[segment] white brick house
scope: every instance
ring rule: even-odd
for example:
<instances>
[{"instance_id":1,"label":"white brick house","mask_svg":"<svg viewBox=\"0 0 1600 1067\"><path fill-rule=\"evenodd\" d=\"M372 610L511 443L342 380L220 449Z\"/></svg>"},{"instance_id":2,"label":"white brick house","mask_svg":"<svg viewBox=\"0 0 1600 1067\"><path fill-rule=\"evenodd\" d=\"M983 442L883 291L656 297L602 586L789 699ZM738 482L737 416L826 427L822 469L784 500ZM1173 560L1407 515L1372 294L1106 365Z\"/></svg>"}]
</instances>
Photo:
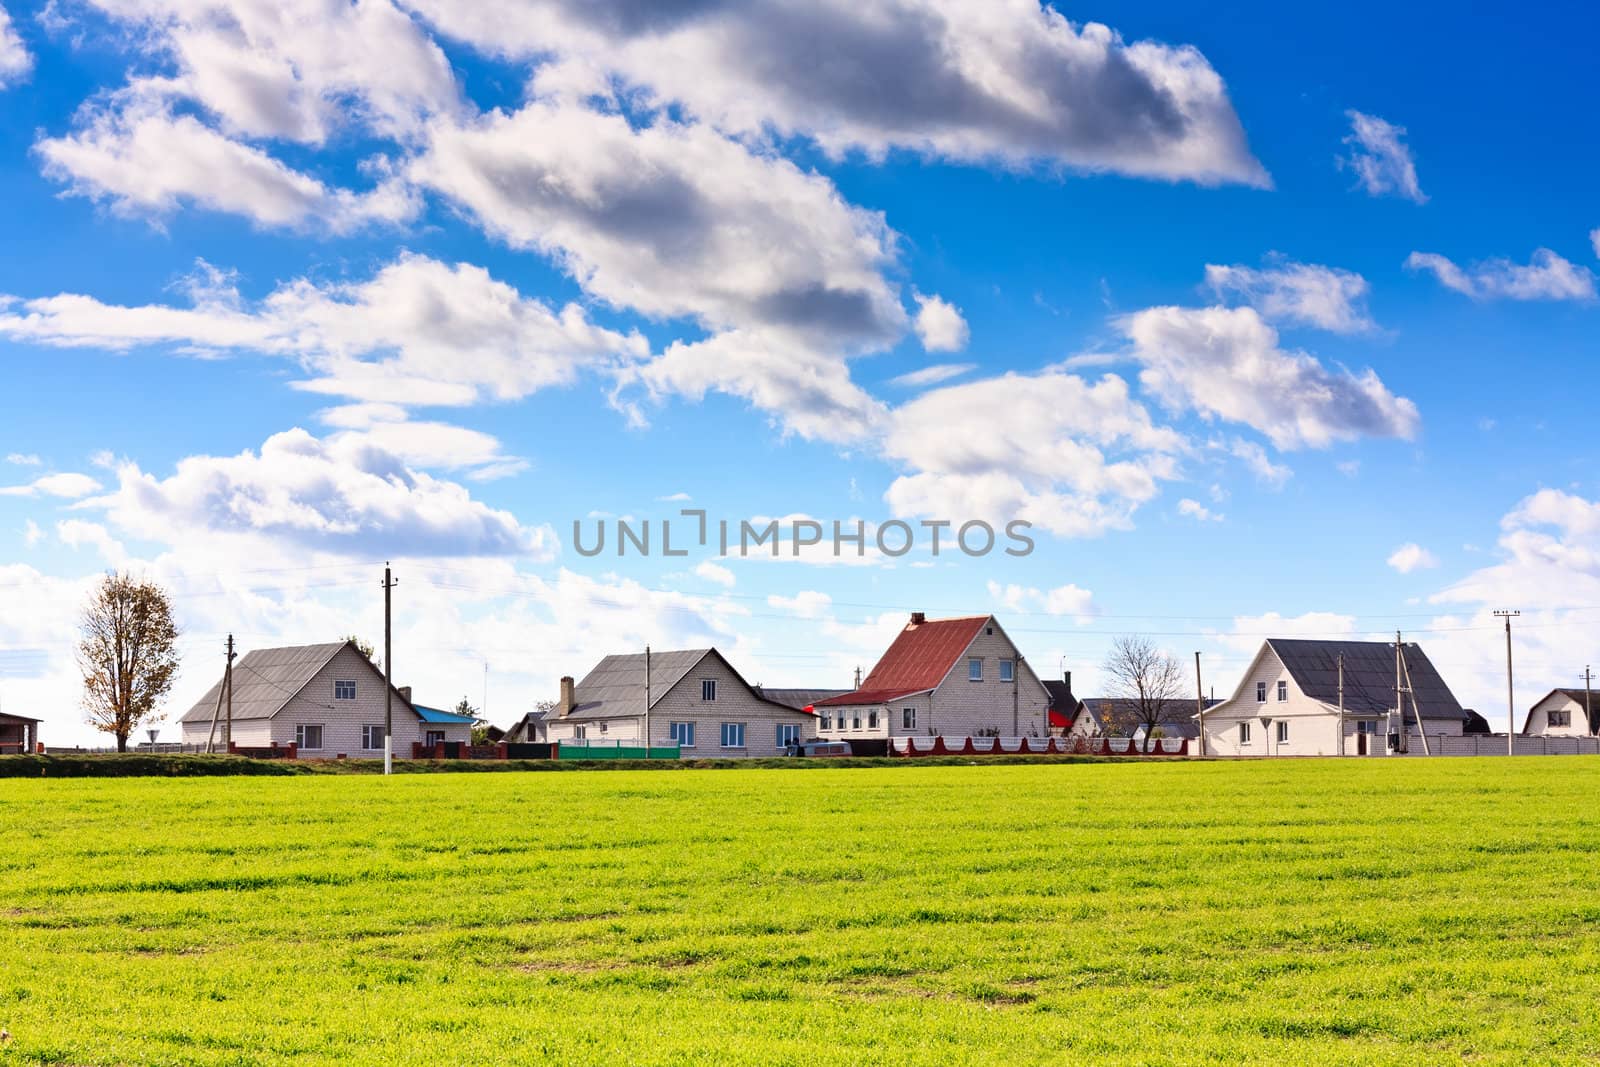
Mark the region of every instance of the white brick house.
<instances>
[{"instance_id":1,"label":"white brick house","mask_svg":"<svg viewBox=\"0 0 1600 1067\"><path fill-rule=\"evenodd\" d=\"M784 754L784 744L815 738L815 715L766 696L748 684L715 648L611 655L601 660L580 682L564 676L558 706L543 718L542 733L549 742L643 742L647 719L650 746L679 745L682 758L770 757Z\"/></svg>"},{"instance_id":2,"label":"white brick house","mask_svg":"<svg viewBox=\"0 0 1600 1067\"><path fill-rule=\"evenodd\" d=\"M1228 756L1282 756L1379 755L1388 750L1390 734L1405 733L1407 747L1419 747L1418 712L1428 735L1462 736L1467 715L1417 644L1402 644L1401 687L1411 690L1403 696L1403 715L1396 713L1396 647L1394 643L1287 639L1268 639L1259 650L1232 697L1206 710L1204 719L1206 754ZM1340 743L1340 679L1343 683L1343 747Z\"/></svg>"},{"instance_id":3,"label":"white brick house","mask_svg":"<svg viewBox=\"0 0 1600 1067\"><path fill-rule=\"evenodd\" d=\"M884 739L892 737L1049 736L1048 712L1053 698L992 615L933 620L916 612L856 691L817 702L818 736L829 740Z\"/></svg>"},{"instance_id":4,"label":"white brick house","mask_svg":"<svg viewBox=\"0 0 1600 1067\"><path fill-rule=\"evenodd\" d=\"M1533 736L1576 737L1592 736L1596 733L1595 720L1600 719L1600 694L1589 693L1583 689L1555 689L1531 707L1520 733Z\"/></svg>"},{"instance_id":5,"label":"white brick house","mask_svg":"<svg viewBox=\"0 0 1600 1067\"><path fill-rule=\"evenodd\" d=\"M351 642L254 650L241 658L233 668L232 741L241 748L296 747L301 758L382 758L386 685L381 671ZM413 743L470 741L471 721L424 722L404 689L394 689L392 695L394 756L410 757ZM216 721L214 738L218 751L225 750L224 712L217 714L221 678L180 720L184 745L205 745Z\"/></svg>"}]
</instances>

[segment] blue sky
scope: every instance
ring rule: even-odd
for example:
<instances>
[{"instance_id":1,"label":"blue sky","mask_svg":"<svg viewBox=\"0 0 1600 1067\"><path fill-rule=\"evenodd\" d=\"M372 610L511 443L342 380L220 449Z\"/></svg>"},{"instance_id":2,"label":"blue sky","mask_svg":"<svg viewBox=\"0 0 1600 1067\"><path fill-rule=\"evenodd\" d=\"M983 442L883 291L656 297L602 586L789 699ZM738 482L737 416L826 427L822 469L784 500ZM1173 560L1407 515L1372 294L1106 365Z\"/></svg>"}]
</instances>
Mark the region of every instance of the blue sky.
<instances>
[{"instance_id":1,"label":"blue sky","mask_svg":"<svg viewBox=\"0 0 1600 1067\"><path fill-rule=\"evenodd\" d=\"M768 684L845 685L911 611L999 613L1041 671L1072 668L1086 691L1113 635L1149 632L1182 658L1204 651L1210 684L1227 691L1263 634L1377 634L1401 628L1428 648L1464 703L1503 715L1503 660L1491 609L1520 607L1519 704L1581 678L1600 601L1600 509L1586 399L1597 391L1600 118L1587 77L1596 15L1441 20L1427 10L1345 6L1334 19L1274 5L1040 7L1032 0L648 5L521 0L490 25L441 0L346 4L120 0L34 5L0 0L0 350L11 384L0 404L0 706L47 718L46 740L86 741L70 654L73 614L93 576L114 566L152 575L175 591L188 660L169 707L179 713L210 681L227 631L251 647L380 632L378 568L393 558L401 577L396 671L435 704L488 693L490 716L507 720L609 651L714 643ZM687 505L723 518L1033 520L1033 555L867 562L582 558L567 544L574 519L668 517Z\"/></svg>"}]
</instances>

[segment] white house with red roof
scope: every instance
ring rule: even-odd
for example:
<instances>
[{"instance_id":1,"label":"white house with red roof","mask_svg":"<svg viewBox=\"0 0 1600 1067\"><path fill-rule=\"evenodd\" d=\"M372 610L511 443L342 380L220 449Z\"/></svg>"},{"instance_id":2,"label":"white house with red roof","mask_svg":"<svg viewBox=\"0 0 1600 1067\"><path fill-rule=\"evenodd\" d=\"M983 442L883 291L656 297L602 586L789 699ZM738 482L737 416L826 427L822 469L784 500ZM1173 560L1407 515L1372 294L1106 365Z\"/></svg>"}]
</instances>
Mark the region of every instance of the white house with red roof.
<instances>
[{"instance_id":1,"label":"white house with red roof","mask_svg":"<svg viewBox=\"0 0 1600 1067\"><path fill-rule=\"evenodd\" d=\"M1049 736L1047 717L1053 697L992 615L930 620L917 611L856 691L815 702L818 736L829 741L895 737Z\"/></svg>"}]
</instances>

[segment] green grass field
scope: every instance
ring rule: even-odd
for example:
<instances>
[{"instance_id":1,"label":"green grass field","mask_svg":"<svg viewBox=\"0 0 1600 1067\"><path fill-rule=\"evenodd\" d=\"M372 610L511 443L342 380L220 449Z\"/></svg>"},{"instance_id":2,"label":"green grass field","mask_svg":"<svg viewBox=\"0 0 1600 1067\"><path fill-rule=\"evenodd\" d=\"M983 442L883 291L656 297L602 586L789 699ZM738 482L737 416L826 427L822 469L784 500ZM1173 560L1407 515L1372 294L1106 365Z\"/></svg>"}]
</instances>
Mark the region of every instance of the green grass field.
<instances>
[{"instance_id":1,"label":"green grass field","mask_svg":"<svg viewBox=\"0 0 1600 1067\"><path fill-rule=\"evenodd\" d=\"M577 1063L1389 1062L1588 1062L1600 1055L1600 822L1594 818L1600 761L1552 759L1063 765L411 776L0 781L0 1026L11 1031L0 1064Z\"/></svg>"}]
</instances>

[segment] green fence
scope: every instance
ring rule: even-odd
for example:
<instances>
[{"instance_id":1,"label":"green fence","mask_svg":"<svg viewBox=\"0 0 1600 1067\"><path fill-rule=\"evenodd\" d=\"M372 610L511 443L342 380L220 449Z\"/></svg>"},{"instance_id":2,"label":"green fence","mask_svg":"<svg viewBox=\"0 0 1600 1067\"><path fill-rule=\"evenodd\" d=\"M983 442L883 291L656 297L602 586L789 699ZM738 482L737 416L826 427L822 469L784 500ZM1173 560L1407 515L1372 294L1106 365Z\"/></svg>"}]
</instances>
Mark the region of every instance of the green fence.
<instances>
[{"instance_id":1,"label":"green fence","mask_svg":"<svg viewBox=\"0 0 1600 1067\"><path fill-rule=\"evenodd\" d=\"M675 760L680 757L680 746L662 746L658 747L630 746L608 743L575 744L569 741L559 743L557 757L562 760L621 760L652 759Z\"/></svg>"}]
</instances>

